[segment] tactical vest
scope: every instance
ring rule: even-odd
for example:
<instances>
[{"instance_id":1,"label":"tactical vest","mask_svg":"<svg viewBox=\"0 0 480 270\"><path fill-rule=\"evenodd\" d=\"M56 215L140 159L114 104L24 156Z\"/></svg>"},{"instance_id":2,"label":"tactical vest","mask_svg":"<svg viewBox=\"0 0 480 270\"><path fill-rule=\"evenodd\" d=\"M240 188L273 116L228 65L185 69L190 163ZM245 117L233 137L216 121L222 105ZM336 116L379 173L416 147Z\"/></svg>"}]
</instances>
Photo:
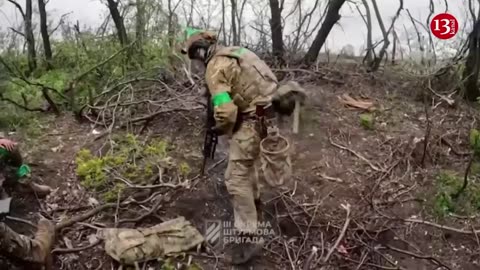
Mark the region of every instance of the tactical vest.
<instances>
[{"instance_id":1,"label":"tactical vest","mask_svg":"<svg viewBox=\"0 0 480 270\"><path fill-rule=\"evenodd\" d=\"M239 108L240 112L247 113L255 111L256 105L270 105L272 98L276 91L278 86L278 80L269 67L256 54L245 48L236 46L220 48L212 57L212 59L220 56L233 58L237 60L242 72L238 77L234 79L231 91L232 98L234 102Z\"/></svg>"}]
</instances>

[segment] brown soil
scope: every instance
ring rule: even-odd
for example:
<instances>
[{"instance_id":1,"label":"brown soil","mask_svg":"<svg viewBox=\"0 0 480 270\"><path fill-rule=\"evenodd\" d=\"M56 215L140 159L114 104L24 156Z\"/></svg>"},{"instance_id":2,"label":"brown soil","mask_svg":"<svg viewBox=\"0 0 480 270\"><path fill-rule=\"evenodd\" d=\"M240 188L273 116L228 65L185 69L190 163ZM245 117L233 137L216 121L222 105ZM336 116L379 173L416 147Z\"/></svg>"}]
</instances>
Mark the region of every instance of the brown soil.
<instances>
[{"instance_id":1,"label":"brown soil","mask_svg":"<svg viewBox=\"0 0 480 270\"><path fill-rule=\"evenodd\" d=\"M254 269L292 269L292 263L301 270L314 245L319 249L318 257L328 251L340 234L345 221L346 212L340 205L348 203L351 207L350 222L345 235L329 261L331 269L459 269L464 270L479 269L479 243L474 234L460 234L426 225L404 222L408 218L421 219L469 231L479 222L475 216L471 219L448 217L442 220L432 214L430 202L435 192L435 175L444 170L452 170L462 175L468 159L468 132L475 124L479 115L477 110L461 102L454 108L443 103L435 107L429 107L429 118L431 127L426 156L424 150L426 123L424 104L418 100L419 88L413 83L397 77L386 79L374 78L347 70L339 79L347 83L340 85L313 78L305 84L310 98L302 114L300 134L294 135L284 127L283 133L292 141L294 170L292 185L293 190L262 205L263 218L273 223L276 235L268 240L262 257L253 262ZM23 149L39 180L59 189L45 200L23 195L15 196L12 215L36 222L38 211L58 221L80 214L84 210L60 211L88 205L89 199L96 196L81 186L75 175L75 153L82 147L99 148L103 142L96 141L89 124L80 124L66 115L48 122L41 137ZM215 160L209 160L209 166L215 165L206 178L198 178L191 189L172 191L160 210L155 215L126 226L146 226L179 216L185 216L203 233L206 220L227 220L233 217L223 179L223 173L226 167L226 142L222 140L218 146ZM156 119L144 134L168 138L176 145L175 154L187 159L194 169L201 165L201 147L203 142L202 119L197 112L176 114L163 115ZM103 252L102 244L83 251L64 254L54 253L55 269L117 269L118 265ZM345 107L337 98L346 92L353 97L369 97L380 110L375 113L374 129L367 130L360 123L358 109ZM88 245L88 237L96 231L78 224L60 231L54 248L66 248L66 243L71 242L74 247ZM193 260L206 269L231 269L221 249L210 251L202 249L201 253L192 252ZM112 225L114 209L87 220L91 224ZM32 230L28 226L8 221L9 225L31 236ZM122 218L139 216L139 211L130 213L125 210ZM299 262L291 262L298 254ZM159 262L153 262L148 265L154 267ZM19 141L23 134L16 134ZM450 142L452 149L445 142Z\"/></svg>"}]
</instances>

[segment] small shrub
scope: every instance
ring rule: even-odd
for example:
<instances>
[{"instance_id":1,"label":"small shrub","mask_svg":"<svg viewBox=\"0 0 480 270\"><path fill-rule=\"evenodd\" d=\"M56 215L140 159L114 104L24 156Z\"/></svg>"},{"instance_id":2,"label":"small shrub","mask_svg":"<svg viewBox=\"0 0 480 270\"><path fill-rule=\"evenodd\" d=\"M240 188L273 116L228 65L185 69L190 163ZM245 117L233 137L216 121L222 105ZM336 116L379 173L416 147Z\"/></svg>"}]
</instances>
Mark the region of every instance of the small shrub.
<instances>
[{"instance_id":1,"label":"small shrub","mask_svg":"<svg viewBox=\"0 0 480 270\"><path fill-rule=\"evenodd\" d=\"M365 128L365 129L372 130L374 129L374 116L371 114L369 113L365 113L360 115L360 122L361 126Z\"/></svg>"},{"instance_id":2,"label":"small shrub","mask_svg":"<svg viewBox=\"0 0 480 270\"><path fill-rule=\"evenodd\" d=\"M180 175L185 176L189 175L191 172L192 171L191 168L188 163L184 162L181 162L179 165L179 171Z\"/></svg>"},{"instance_id":3,"label":"small shrub","mask_svg":"<svg viewBox=\"0 0 480 270\"><path fill-rule=\"evenodd\" d=\"M181 162L178 166L173 158L168 155L170 147L166 140L156 139L146 144L140 141L138 137L132 134L127 134L122 136L114 136L111 148L108 153L103 156L96 156L86 149L82 149L77 153L76 162L77 165L76 172L83 186L96 192L106 201L116 200L118 193L125 189L125 184L114 178L114 176L120 176L133 184L142 185L151 184L152 177L157 174L157 167L161 167L169 170L173 170L173 175L184 177L191 173L191 169L187 162Z\"/></svg>"},{"instance_id":4,"label":"small shrub","mask_svg":"<svg viewBox=\"0 0 480 270\"><path fill-rule=\"evenodd\" d=\"M480 209L480 184L476 182L472 182L462 194L457 198L453 198L453 195L459 190L463 183L463 177L449 171L442 171L436 178L436 193L434 198L433 207L434 212L437 216L442 217L448 216L451 213L464 214L469 215Z\"/></svg>"},{"instance_id":5,"label":"small shrub","mask_svg":"<svg viewBox=\"0 0 480 270\"><path fill-rule=\"evenodd\" d=\"M470 131L469 140L471 148L473 149L474 153L476 156L480 156L480 133L478 130L474 129L473 129L471 130Z\"/></svg>"}]
</instances>

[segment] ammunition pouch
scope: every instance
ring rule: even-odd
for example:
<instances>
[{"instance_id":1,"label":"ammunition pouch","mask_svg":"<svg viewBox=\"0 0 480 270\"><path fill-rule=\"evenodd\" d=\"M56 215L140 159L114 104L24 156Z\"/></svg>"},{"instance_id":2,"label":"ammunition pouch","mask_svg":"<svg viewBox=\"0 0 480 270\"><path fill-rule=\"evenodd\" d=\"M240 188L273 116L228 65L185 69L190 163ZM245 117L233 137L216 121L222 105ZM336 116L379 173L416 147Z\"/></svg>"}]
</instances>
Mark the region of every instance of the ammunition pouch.
<instances>
[{"instance_id":1,"label":"ammunition pouch","mask_svg":"<svg viewBox=\"0 0 480 270\"><path fill-rule=\"evenodd\" d=\"M272 106L263 106L257 105L254 113L247 113L243 114L239 113L237 116L237 120L235 124L234 131L235 133L240 127L242 122L246 121L251 120L255 121L255 124L257 131L260 135L261 139L266 138L268 130L268 126L270 126L270 122L276 117L276 113Z\"/></svg>"}]
</instances>

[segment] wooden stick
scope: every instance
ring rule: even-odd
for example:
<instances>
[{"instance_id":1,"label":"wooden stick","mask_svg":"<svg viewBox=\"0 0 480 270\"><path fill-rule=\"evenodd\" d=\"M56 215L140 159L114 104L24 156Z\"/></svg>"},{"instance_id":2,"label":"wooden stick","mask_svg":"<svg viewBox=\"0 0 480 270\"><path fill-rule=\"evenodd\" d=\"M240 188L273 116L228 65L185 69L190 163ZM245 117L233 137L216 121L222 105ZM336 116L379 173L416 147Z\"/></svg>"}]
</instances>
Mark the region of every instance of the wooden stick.
<instances>
[{"instance_id":1,"label":"wooden stick","mask_svg":"<svg viewBox=\"0 0 480 270\"><path fill-rule=\"evenodd\" d=\"M337 239L335 243L330 249L327 254L326 257L323 258L323 262L326 263L327 263L333 253L337 248L345 235L351 220L350 216L351 210L351 208L349 204L345 205L342 204L342 209L343 207L346 211L346 216L344 225L340 234Z\"/></svg>"},{"instance_id":2,"label":"wooden stick","mask_svg":"<svg viewBox=\"0 0 480 270\"><path fill-rule=\"evenodd\" d=\"M297 98L295 102L294 116L293 123L293 132L294 134L298 134L299 130L300 112L300 102Z\"/></svg>"}]
</instances>

